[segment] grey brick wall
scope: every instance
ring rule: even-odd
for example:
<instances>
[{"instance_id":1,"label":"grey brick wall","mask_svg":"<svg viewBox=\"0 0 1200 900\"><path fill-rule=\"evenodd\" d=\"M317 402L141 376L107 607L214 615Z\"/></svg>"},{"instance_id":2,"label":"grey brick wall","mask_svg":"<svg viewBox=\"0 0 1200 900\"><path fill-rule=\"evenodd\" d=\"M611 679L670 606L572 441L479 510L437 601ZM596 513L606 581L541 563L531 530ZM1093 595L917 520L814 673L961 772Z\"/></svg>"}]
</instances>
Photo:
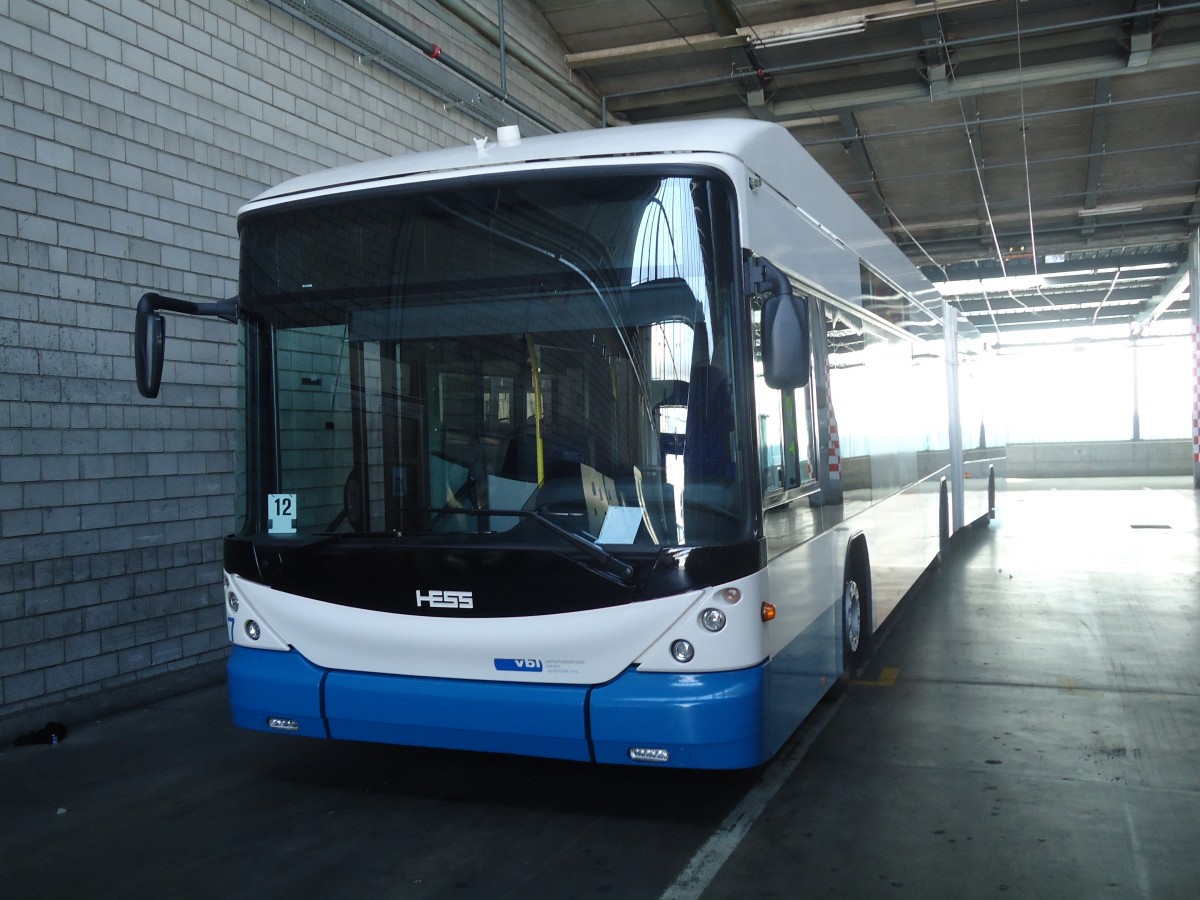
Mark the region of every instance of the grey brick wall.
<instances>
[{"instance_id":1,"label":"grey brick wall","mask_svg":"<svg viewBox=\"0 0 1200 900\"><path fill-rule=\"evenodd\" d=\"M143 401L134 388L131 337L135 299L146 289L209 301L236 293L236 209L260 190L293 175L355 160L462 143L487 132L465 104L448 104L267 0L0 0L0 738L53 718L82 718L219 678L227 647L220 588L222 535L232 529L236 382L235 330L224 322L172 317L161 398ZM377 2L381 9L495 82L500 72L494 46L432 2ZM510 62L506 73L512 94L565 129L596 124L560 94ZM563 50L525 0L507 0L508 33L553 61ZM473 6L495 21L497 4L482 1Z\"/></svg>"}]
</instances>

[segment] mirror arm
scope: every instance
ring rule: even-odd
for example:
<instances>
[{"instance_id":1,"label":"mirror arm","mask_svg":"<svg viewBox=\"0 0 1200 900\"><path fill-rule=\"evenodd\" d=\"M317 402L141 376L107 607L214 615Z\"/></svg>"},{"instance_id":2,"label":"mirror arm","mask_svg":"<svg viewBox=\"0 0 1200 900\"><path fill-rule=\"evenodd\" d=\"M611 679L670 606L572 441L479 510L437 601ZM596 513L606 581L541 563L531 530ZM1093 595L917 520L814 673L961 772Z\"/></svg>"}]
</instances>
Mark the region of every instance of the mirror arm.
<instances>
[{"instance_id":1,"label":"mirror arm","mask_svg":"<svg viewBox=\"0 0 1200 900\"><path fill-rule=\"evenodd\" d=\"M153 292L147 292L140 298L137 309L139 316L162 310L189 315L214 316L233 323L237 323L238 311L238 296L211 303L201 303L170 297Z\"/></svg>"},{"instance_id":2,"label":"mirror arm","mask_svg":"<svg viewBox=\"0 0 1200 900\"><path fill-rule=\"evenodd\" d=\"M791 295L791 286L783 272L760 257L752 257L747 261L746 270L746 284L751 293L756 295L771 294L776 296Z\"/></svg>"}]
</instances>

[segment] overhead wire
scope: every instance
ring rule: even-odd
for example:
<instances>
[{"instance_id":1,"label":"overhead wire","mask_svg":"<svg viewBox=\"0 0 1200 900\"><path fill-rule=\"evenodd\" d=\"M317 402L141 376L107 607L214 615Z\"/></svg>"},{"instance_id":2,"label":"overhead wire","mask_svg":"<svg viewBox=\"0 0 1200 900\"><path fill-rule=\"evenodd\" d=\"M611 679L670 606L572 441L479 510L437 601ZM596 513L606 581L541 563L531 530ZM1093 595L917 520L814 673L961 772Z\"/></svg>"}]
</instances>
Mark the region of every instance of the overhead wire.
<instances>
[{"instance_id":1,"label":"overhead wire","mask_svg":"<svg viewBox=\"0 0 1200 900\"><path fill-rule=\"evenodd\" d=\"M983 206L988 228L1004 280L1008 280L1007 270L1001 250L974 141L960 94L957 99L967 144ZM938 0L934 0L933 6L941 48L945 61L947 78L952 85L956 80L956 72L948 45ZM981 282L981 292L989 317L998 336L999 327L991 301Z\"/></svg>"},{"instance_id":2,"label":"overhead wire","mask_svg":"<svg viewBox=\"0 0 1200 900\"><path fill-rule=\"evenodd\" d=\"M1015 39L1017 56L1019 113L1015 116L1000 116L983 120L976 117L976 126L1015 120L1021 129L1022 161L1004 167L1022 166L1025 185L1025 217L1028 231L1031 263L1034 280L1031 290L1050 310L1058 305L1044 291L1032 192L1032 165L1028 134L1031 120L1071 112L1099 108L1097 103L1030 113L1027 106L1025 89L1024 38L1031 34L1047 33L1053 30L1045 27L1026 30L1021 20L1020 0L1014 0L1015 28L1006 35L991 35L990 39L1007 36ZM1004 284L1003 294L1018 306L1039 319L1043 311L1025 302L1014 293L994 211L987 190L984 174L985 164L975 140L961 94L958 95L961 124L964 130L971 161L970 168L975 176L988 232ZM944 57L949 83L956 88L957 74L950 52L951 46L959 46L963 41L951 42L948 38L938 0L932 0L933 11L937 24L940 49ZM897 228L948 281L947 269L917 240L881 193L878 198ZM929 131L928 126L917 129L899 129L874 135L881 137ZM994 325L996 320L988 292L982 289L981 293ZM818 111L814 103L798 89L798 97L817 116ZM1196 95L1197 91L1185 91L1157 99L1177 99ZM813 142L818 144L845 143L848 139L844 136ZM867 136L860 132L853 139L865 142ZM1107 300L1116 284L1115 280L1101 304ZM783 67L772 72L787 71L796 67ZM1185 4L1178 9L1190 8L1199 4ZM1144 100L1126 100L1125 105ZM954 124L940 127L959 127Z\"/></svg>"},{"instance_id":3,"label":"overhead wire","mask_svg":"<svg viewBox=\"0 0 1200 900\"><path fill-rule=\"evenodd\" d=\"M1020 7L1021 0L1014 0L1014 11L1016 19L1016 37L1018 76L1018 90L1023 166L1032 263L1035 276L1038 276L1038 265L1033 210L1028 143L1028 134L1029 126L1026 114L1022 35L1021 34Z\"/></svg>"},{"instance_id":4,"label":"overhead wire","mask_svg":"<svg viewBox=\"0 0 1200 900\"><path fill-rule=\"evenodd\" d=\"M881 192L876 190L878 197L886 212L895 224L920 252L949 280L948 274L944 266L933 257L916 238L896 213L894 209ZM820 117L820 113L805 93L798 85L792 87L799 100L808 106L814 117ZM747 26L754 40L759 40L757 29L751 22ZM865 136L860 130L852 139L865 142ZM846 144L848 138L844 137L833 140ZM744 22L745 20L734 5L733 9ZM761 78L764 71L761 67L758 71ZM874 175L872 171L869 176L874 180ZM826 143L823 141L815 143Z\"/></svg>"},{"instance_id":5,"label":"overhead wire","mask_svg":"<svg viewBox=\"0 0 1200 900\"><path fill-rule=\"evenodd\" d=\"M876 185L876 194L886 213L894 224L920 253L941 273L944 280L948 283L952 281L945 265L937 260L914 235ZM813 115L819 117L820 113L805 93L797 86L793 88L800 101L808 105ZM866 142L866 135L859 130L852 140ZM998 330L998 325L989 302L988 309L994 326ZM845 145L848 138L844 136L836 140ZM873 180L875 175L871 172L869 176ZM945 45L945 40L943 35L943 48Z\"/></svg>"},{"instance_id":6,"label":"overhead wire","mask_svg":"<svg viewBox=\"0 0 1200 900\"><path fill-rule=\"evenodd\" d=\"M1018 82L1020 126L1029 233L1032 268L1035 280L1034 287L1036 293L1048 306L1052 307L1056 304L1044 294L1042 290L1033 207L1028 142L1029 125L1026 113L1022 34L1020 16L1020 4L1023 0L1014 0L1016 21L1016 35L1018 70Z\"/></svg>"},{"instance_id":7,"label":"overhead wire","mask_svg":"<svg viewBox=\"0 0 1200 900\"><path fill-rule=\"evenodd\" d=\"M1019 114L1016 118L1021 130L1023 175L1025 183L1025 209L1030 245L1031 259L1037 296L1049 307L1056 305L1042 290L1032 194L1032 180L1028 136L1029 116L1026 104L1023 35L1019 6L1020 0L1014 0L1016 20L1014 33L1017 49ZM971 162L970 168L975 177L987 230L1004 285L1002 292L1011 301L1036 317L1040 312L1017 296L1012 287L1005 253L1002 246L984 175L984 166L961 95L956 92L961 121ZM890 203L880 195L883 206L897 227L919 252L950 281L946 266L938 261L916 238L900 218ZM948 81L954 87L957 75L938 0L933 0L933 11L937 26L940 49L944 57ZM981 289L981 295L993 325L998 329L995 311L987 290ZM818 112L809 99L799 92L800 99L808 104L814 115ZM865 141L866 135L859 133L854 139ZM841 138L824 141L830 143Z\"/></svg>"},{"instance_id":8,"label":"overhead wire","mask_svg":"<svg viewBox=\"0 0 1200 900\"><path fill-rule=\"evenodd\" d=\"M1038 317L1038 311L1014 294L1000 238L996 231L996 221L991 209L991 202L983 172L983 163L980 159L971 131L971 124L967 120L967 111L962 101L962 96L958 95L959 113L971 158L971 163L979 190L980 201L983 205L984 215L1003 281L1003 293L1018 306ZM1020 10L1016 22L1016 41L1018 45L1018 81L1020 85L1021 139L1025 150L1025 180L1031 231L1033 226L1033 209L1028 172L1028 152L1025 143L1025 74L1021 58L1021 33ZM937 21L937 33L946 62L947 77L954 86L958 77L946 38L946 28L942 21L942 12L938 2L934 0L934 16ZM985 289L981 293L991 321L998 334L995 310ZM1033 257L1037 257L1037 250L1033 247Z\"/></svg>"}]
</instances>

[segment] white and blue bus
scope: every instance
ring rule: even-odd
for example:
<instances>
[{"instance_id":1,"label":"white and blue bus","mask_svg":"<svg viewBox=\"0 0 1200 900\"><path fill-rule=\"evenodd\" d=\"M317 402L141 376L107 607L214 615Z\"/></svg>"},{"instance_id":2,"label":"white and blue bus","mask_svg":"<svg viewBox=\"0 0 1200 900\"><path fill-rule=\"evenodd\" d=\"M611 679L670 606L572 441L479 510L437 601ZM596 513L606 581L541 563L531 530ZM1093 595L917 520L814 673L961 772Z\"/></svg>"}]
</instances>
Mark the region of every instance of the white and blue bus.
<instances>
[{"instance_id":1,"label":"white and blue bus","mask_svg":"<svg viewBox=\"0 0 1200 900\"><path fill-rule=\"evenodd\" d=\"M754 121L699 121L524 138L502 128L499 141L360 164L294 179L256 198L239 212L241 259L238 297L210 305L146 294L139 305L137 359L141 393L156 397L163 361L163 310L220 315L239 323L244 432L239 443L237 531L225 539L225 592L231 648L227 687L238 726L315 737L523 754L583 761L715 769L753 767L769 759L826 693L848 679L873 634L939 552L957 523L987 519L994 507L994 449L950 440L985 430L959 418L953 371L960 352L943 327L947 309L929 282L781 127Z\"/></svg>"}]
</instances>

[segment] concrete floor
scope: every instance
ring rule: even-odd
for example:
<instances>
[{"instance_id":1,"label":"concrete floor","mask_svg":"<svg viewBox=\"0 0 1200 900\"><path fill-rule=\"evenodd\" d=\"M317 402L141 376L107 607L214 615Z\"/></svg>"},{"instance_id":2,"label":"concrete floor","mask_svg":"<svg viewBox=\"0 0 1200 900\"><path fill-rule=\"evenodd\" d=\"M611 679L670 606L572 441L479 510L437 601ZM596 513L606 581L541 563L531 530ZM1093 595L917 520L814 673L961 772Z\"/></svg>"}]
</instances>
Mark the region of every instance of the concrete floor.
<instances>
[{"instance_id":1,"label":"concrete floor","mask_svg":"<svg viewBox=\"0 0 1200 900\"><path fill-rule=\"evenodd\" d=\"M813 896L1189 898L1200 894L1200 507L1189 480L1163 479L1150 491L1128 481L1011 482L990 533L970 534L923 591L911 599L874 656L864 680L889 683L857 686L704 897L763 895L780 896L789 880Z\"/></svg>"},{"instance_id":2,"label":"concrete floor","mask_svg":"<svg viewBox=\"0 0 1200 900\"><path fill-rule=\"evenodd\" d=\"M808 750L702 893L676 877L778 767L728 775L601 768L517 758L311 741L238 732L230 726L221 689L205 690L95 722L75 723L61 745L0 748L0 883L6 896L105 897L660 897L912 897L1195 898L1200 891L1200 500L1188 479L1010 482L992 527L964 535L947 559L901 607L865 671L838 704L815 715L781 756Z\"/></svg>"}]
</instances>

